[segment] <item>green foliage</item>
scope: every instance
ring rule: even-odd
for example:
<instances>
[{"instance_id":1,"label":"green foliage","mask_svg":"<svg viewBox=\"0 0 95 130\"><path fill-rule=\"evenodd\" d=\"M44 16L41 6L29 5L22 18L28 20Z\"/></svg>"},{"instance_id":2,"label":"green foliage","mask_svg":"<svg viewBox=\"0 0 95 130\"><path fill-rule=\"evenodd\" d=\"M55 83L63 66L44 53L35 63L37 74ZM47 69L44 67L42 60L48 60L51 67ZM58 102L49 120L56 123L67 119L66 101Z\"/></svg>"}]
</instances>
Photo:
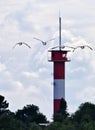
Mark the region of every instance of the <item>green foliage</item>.
<instances>
[{"instance_id":1,"label":"green foliage","mask_svg":"<svg viewBox=\"0 0 95 130\"><path fill-rule=\"evenodd\" d=\"M30 130L42 130L40 126L35 123L31 123L29 129Z\"/></svg>"},{"instance_id":2,"label":"green foliage","mask_svg":"<svg viewBox=\"0 0 95 130\"><path fill-rule=\"evenodd\" d=\"M88 102L85 103L80 105L79 109L72 115L72 119L75 121L80 122L78 123L84 122L95 121L95 105Z\"/></svg>"},{"instance_id":3,"label":"green foliage","mask_svg":"<svg viewBox=\"0 0 95 130\"><path fill-rule=\"evenodd\" d=\"M60 113L56 113L55 115L54 113L53 120L56 122L63 122L64 118L65 119L64 115Z\"/></svg>"},{"instance_id":4,"label":"green foliage","mask_svg":"<svg viewBox=\"0 0 95 130\"><path fill-rule=\"evenodd\" d=\"M62 98L60 102L60 107L58 112L60 113L64 113L65 110L66 112L67 107L67 105L66 101Z\"/></svg>"},{"instance_id":5,"label":"green foliage","mask_svg":"<svg viewBox=\"0 0 95 130\"><path fill-rule=\"evenodd\" d=\"M50 124L50 125L46 127L46 130L59 130L59 127L60 123L58 122L54 122Z\"/></svg>"},{"instance_id":6,"label":"green foliage","mask_svg":"<svg viewBox=\"0 0 95 130\"><path fill-rule=\"evenodd\" d=\"M23 121L21 122L25 122L23 123L27 125L31 122L34 122L38 124L38 123L42 123L47 122L47 120L45 116L41 113L39 112L39 108L36 106L32 104L33 105L30 105L24 106L22 110L18 110L16 113L17 120L18 119Z\"/></svg>"},{"instance_id":7,"label":"green foliage","mask_svg":"<svg viewBox=\"0 0 95 130\"><path fill-rule=\"evenodd\" d=\"M84 123L85 122L81 123L81 127L80 125L81 130L95 130L95 123L93 122L86 122Z\"/></svg>"},{"instance_id":8,"label":"green foliage","mask_svg":"<svg viewBox=\"0 0 95 130\"><path fill-rule=\"evenodd\" d=\"M69 114L67 111L67 103L62 97L60 104L60 108L58 112L59 113L61 113L64 117L65 118L70 115Z\"/></svg>"},{"instance_id":9,"label":"green foliage","mask_svg":"<svg viewBox=\"0 0 95 130\"><path fill-rule=\"evenodd\" d=\"M41 112L40 114L38 106L32 105L34 104L30 105L24 106L22 110L18 110L16 113L10 112L12 111L7 110L8 105L9 105L5 99L4 101L5 97L0 95L0 130L33 130L31 129L39 130L41 129L39 125L36 124L40 123L47 122L46 116L44 116ZM36 123L33 123L34 122Z\"/></svg>"},{"instance_id":10,"label":"green foliage","mask_svg":"<svg viewBox=\"0 0 95 130\"><path fill-rule=\"evenodd\" d=\"M25 129L24 128L24 126L21 121L16 120L14 116L14 114L9 111L8 111L4 113L0 116L0 130L18 130L16 129L21 130Z\"/></svg>"},{"instance_id":11,"label":"green foliage","mask_svg":"<svg viewBox=\"0 0 95 130\"><path fill-rule=\"evenodd\" d=\"M62 98L60 102L60 107L58 112L53 115L53 120L56 122L61 122L70 115L69 114L67 111L67 105L66 101Z\"/></svg>"},{"instance_id":12,"label":"green foliage","mask_svg":"<svg viewBox=\"0 0 95 130\"><path fill-rule=\"evenodd\" d=\"M56 113L54 116L54 122L48 126L46 130L50 130L54 129L55 130L57 128L59 130L77 130L75 129L80 130L95 130L95 105L91 103L87 102L85 103L80 105L78 109L73 115L69 116L69 115L65 117L63 113Z\"/></svg>"},{"instance_id":13,"label":"green foliage","mask_svg":"<svg viewBox=\"0 0 95 130\"><path fill-rule=\"evenodd\" d=\"M0 95L0 130L41 130L44 128L40 128L44 126L39 126L39 123L46 123L48 122L45 116L39 111L39 107L32 104L33 105L28 105L23 107L21 110L17 110L16 114L7 109L9 104L7 102L4 97ZM70 116L67 111L67 105L65 101L63 100L61 100L59 112L53 115L54 122L51 123L47 126L45 126L45 130L80 130L95 130L95 105L91 103L87 102L83 104L81 104L76 112Z\"/></svg>"},{"instance_id":14,"label":"green foliage","mask_svg":"<svg viewBox=\"0 0 95 130\"><path fill-rule=\"evenodd\" d=\"M46 130L76 130L76 126L75 126L73 122L72 124L72 122L68 120L69 121L65 120L62 122L54 122L52 123L48 126L47 126Z\"/></svg>"},{"instance_id":15,"label":"green foliage","mask_svg":"<svg viewBox=\"0 0 95 130\"><path fill-rule=\"evenodd\" d=\"M0 95L0 114L2 114L5 110L6 112L7 107L8 109L9 103L6 102L8 101L6 101L4 96Z\"/></svg>"}]
</instances>

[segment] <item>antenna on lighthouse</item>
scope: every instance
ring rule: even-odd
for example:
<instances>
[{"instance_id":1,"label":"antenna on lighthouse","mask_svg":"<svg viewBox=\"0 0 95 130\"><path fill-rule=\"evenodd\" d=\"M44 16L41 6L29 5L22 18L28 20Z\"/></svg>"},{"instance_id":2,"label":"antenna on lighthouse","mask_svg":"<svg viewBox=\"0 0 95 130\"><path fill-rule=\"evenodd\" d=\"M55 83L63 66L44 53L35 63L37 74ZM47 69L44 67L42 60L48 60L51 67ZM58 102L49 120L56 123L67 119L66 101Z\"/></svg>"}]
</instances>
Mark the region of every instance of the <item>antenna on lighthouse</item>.
<instances>
[{"instance_id":1,"label":"antenna on lighthouse","mask_svg":"<svg viewBox=\"0 0 95 130\"><path fill-rule=\"evenodd\" d=\"M61 50L61 21L60 10L59 13L59 50Z\"/></svg>"}]
</instances>

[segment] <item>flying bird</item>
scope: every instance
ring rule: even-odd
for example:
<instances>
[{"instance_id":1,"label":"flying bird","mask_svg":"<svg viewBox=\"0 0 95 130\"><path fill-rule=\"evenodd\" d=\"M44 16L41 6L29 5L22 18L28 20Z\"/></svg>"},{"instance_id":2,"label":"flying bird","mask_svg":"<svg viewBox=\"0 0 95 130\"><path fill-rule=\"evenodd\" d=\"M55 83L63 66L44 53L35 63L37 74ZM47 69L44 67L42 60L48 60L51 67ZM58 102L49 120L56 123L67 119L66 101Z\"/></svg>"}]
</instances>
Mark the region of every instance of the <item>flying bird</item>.
<instances>
[{"instance_id":1,"label":"flying bird","mask_svg":"<svg viewBox=\"0 0 95 130\"><path fill-rule=\"evenodd\" d=\"M66 47L74 50L75 48L76 47L67 46L63 46L60 48L64 49Z\"/></svg>"},{"instance_id":2,"label":"flying bird","mask_svg":"<svg viewBox=\"0 0 95 130\"><path fill-rule=\"evenodd\" d=\"M24 44L25 45L29 48L31 48L27 43L23 42L18 42L20 43L16 43L13 47L13 50L18 44L20 46Z\"/></svg>"},{"instance_id":3,"label":"flying bird","mask_svg":"<svg viewBox=\"0 0 95 130\"><path fill-rule=\"evenodd\" d=\"M45 45L49 42L55 39L51 39L47 41L45 41L41 40L35 37L33 38L41 42L42 42L43 45Z\"/></svg>"},{"instance_id":4,"label":"flying bird","mask_svg":"<svg viewBox=\"0 0 95 130\"><path fill-rule=\"evenodd\" d=\"M67 47L68 48L74 49L73 50L74 52L75 47L67 46L61 46L61 49L63 49ZM53 49L58 48L60 46L55 46L57 47L50 48Z\"/></svg>"},{"instance_id":5,"label":"flying bird","mask_svg":"<svg viewBox=\"0 0 95 130\"><path fill-rule=\"evenodd\" d=\"M74 49L82 48L80 49L85 49L85 47L87 47L91 50L93 50L93 48L88 45L81 45L83 46L78 46L74 48L73 52L76 50Z\"/></svg>"}]
</instances>

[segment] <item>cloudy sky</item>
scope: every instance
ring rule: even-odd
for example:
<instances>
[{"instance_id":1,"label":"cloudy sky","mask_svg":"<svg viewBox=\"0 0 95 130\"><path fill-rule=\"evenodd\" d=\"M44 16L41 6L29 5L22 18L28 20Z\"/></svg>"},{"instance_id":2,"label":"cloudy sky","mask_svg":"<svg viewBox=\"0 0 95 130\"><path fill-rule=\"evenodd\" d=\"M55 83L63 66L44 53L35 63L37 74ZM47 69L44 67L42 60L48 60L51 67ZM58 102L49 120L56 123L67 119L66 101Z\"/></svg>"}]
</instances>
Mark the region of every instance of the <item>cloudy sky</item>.
<instances>
[{"instance_id":1,"label":"cloudy sky","mask_svg":"<svg viewBox=\"0 0 95 130\"><path fill-rule=\"evenodd\" d=\"M39 106L41 112L46 115L49 120L51 120L53 112L53 72L52 63L47 61L49 57L48 54L48 50L55 46L59 44L58 37L58 23L59 11L60 9L62 20L62 45L72 46L85 45L89 45L95 49L95 1L93 0L47 0L49 1L41 0L0 0L0 94L4 96L9 103L9 109L14 112L18 109L22 109L25 105L29 104L33 104ZM95 103L95 51L91 51L88 47L82 50L78 48L73 54L72 52L68 53L68 56L71 60L71 62L66 63L66 100L68 104L68 112L72 113L76 111L79 105L87 101ZM36 37L45 41L55 37L55 40L51 41L45 47L38 41L32 38ZM22 41L28 43L31 47L31 49L25 46L17 46L13 49L12 49L15 44Z\"/></svg>"}]
</instances>

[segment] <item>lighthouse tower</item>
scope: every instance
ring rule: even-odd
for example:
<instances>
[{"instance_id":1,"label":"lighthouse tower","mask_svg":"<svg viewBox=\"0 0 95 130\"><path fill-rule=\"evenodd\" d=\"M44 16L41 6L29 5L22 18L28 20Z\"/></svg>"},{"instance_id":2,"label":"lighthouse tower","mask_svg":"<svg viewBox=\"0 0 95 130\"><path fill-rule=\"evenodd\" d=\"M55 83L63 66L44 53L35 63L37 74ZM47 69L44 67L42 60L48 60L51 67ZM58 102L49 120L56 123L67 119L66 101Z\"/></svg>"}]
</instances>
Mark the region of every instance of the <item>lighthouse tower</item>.
<instances>
[{"instance_id":1,"label":"lighthouse tower","mask_svg":"<svg viewBox=\"0 0 95 130\"><path fill-rule=\"evenodd\" d=\"M54 114L58 112L60 108L60 104L62 99L66 100L65 99L65 62L69 61L69 58L68 60L67 55L68 51L66 50L61 50L61 17L59 17L59 49L57 50L52 50L48 51L51 53L51 59L50 57L49 61L53 62L53 81L54 79L53 86L53 93L54 91L53 96L54 100L53 98L54 105L53 106L54 110L53 112Z\"/></svg>"}]
</instances>

